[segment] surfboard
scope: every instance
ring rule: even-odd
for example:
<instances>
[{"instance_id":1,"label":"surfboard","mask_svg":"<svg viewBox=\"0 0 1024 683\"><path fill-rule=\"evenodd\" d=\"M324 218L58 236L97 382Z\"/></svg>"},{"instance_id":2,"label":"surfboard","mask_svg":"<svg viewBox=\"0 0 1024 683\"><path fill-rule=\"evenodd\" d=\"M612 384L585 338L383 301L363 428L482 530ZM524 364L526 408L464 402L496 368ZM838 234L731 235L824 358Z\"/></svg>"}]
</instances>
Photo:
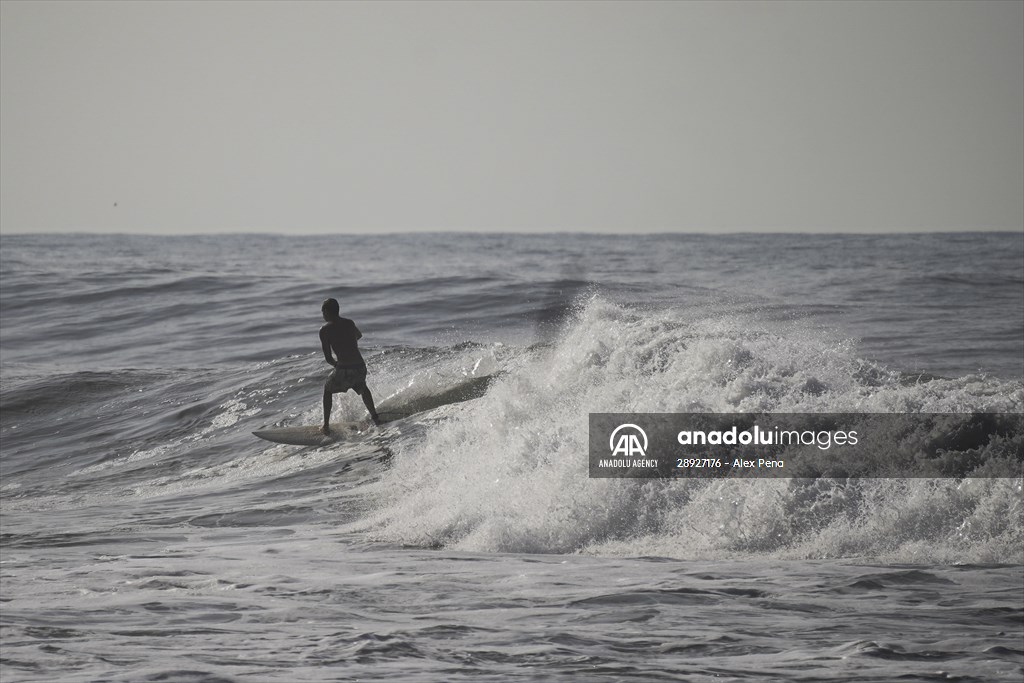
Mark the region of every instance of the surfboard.
<instances>
[{"instance_id":1,"label":"surfboard","mask_svg":"<svg viewBox=\"0 0 1024 683\"><path fill-rule=\"evenodd\" d=\"M351 439L371 429L373 425L354 422L345 422L341 423L331 423L331 434L323 434L320 430L320 426L311 425L277 428L253 431L255 436L268 441L282 444L308 446L320 446Z\"/></svg>"},{"instance_id":2,"label":"surfboard","mask_svg":"<svg viewBox=\"0 0 1024 683\"><path fill-rule=\"evenodd\" d=\"M338 442L355 440L371 435L376 430L376 426L369 420L349 422L336 422L331 424L331 433L326 435L321 432L319 425L309 425L273 428L254 431L254 435L262 439L275 443L305 446L323 446ZM382 424L393 422L408 416L410 413L392 412L378 412Z\"/></svg>"}]
</instances>

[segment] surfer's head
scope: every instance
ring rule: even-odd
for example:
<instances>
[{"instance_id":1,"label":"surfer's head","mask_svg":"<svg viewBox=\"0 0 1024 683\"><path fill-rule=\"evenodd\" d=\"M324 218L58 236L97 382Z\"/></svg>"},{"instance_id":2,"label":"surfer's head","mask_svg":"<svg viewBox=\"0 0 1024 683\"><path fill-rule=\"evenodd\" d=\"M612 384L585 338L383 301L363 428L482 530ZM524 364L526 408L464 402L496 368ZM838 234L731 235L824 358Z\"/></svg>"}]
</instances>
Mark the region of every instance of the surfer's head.
<instances>
[{"instance_id":1,"label":"surfer's head","mask_svg":"<svg viewBox=\"0 0 1024 683\"><path fill-rule=\"evenodd\" d=\"M338 301L333 298L328 298L323 301L321 308L323 316L325 320L331 320L339 317L340 313L340 309Z\"/></svg>"}]
</instances>

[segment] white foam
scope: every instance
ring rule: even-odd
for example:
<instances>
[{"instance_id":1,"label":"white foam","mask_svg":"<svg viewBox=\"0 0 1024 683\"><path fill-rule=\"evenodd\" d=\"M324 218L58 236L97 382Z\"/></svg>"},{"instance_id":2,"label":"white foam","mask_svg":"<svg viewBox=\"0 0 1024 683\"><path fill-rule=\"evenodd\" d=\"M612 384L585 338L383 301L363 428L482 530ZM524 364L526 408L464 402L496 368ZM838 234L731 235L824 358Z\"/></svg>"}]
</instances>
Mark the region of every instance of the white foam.
<instances>
[{"instance_id":1,"label":"white foam","mask_svg":"<svg viewBox=\"0 0 1024 683\"><path fill-rule=\"evenodd\" d=\"M757 411L798 412L1020 411L1024 401L1021 384L973 376L904 386L896 373L857 358L855 344L827 332L804 328L754 328L739 318L697 318L670 312L637 312L594 298L550 349L522 352L519 364L493 383L483 398L453 408L451 417L399 451L390 470L373 490L378 502L374 534L387 541L487 552L590 552L713 558L750 553L805 557L885 556L891 561L920 556L925 547L933 549L932 557L958 561L1018 561L1024 553L1020 527L1007 527L1002 518L1019 519L1022 507L1019 481L995 480L959 491L953 480L863 480L847 485L790 481L656 481L588 479L587 467L587 412ZM964 524L978 530L964 537ZM929 520L930 527L907 520Z\"/></svg>"}]
</instances>

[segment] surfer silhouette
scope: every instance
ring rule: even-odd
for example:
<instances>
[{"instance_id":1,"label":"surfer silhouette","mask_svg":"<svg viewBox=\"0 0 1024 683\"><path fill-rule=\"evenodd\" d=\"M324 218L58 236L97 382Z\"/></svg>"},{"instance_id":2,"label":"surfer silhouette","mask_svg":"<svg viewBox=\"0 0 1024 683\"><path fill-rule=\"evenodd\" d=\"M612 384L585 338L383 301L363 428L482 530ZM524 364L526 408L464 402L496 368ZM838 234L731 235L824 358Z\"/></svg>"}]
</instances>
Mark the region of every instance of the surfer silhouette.
<instances>
[{"instance_id":1,"label":"surfer silhouette","mask_svg":"<svg viewBox=\"0 0 1024 683\"><path fill-rule=\"evenodd\" d=\"M321 309L326 324L321 327L319 334L326 361L334 367L324 386L323 403L324 421L321 431L325 434L330 434L330 416L332 408L332 394L343 393L351 389L360 395L374 423L380 424L371 393L366 383L367 368L358 348L358 340L363 336L352 320L340 317L338 301L329 297L323 303Z\"/></svg>"}]
</instances>

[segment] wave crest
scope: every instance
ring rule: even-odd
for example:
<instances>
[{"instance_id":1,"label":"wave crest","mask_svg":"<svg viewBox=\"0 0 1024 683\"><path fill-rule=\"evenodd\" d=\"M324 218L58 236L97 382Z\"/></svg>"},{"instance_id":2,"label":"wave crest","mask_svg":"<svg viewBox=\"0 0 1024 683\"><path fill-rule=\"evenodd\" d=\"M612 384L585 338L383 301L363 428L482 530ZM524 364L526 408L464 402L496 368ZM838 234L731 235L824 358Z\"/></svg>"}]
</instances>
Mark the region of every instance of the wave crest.
<instances>
[{"instance_id":1,"label":"wave crest","mask_svg":"<svg viewBox=\"0 0 1024 683\"><path fill-rule=\"evenodd\" d=\"M595 297L586 302L552 346L529 350L478 399L450 408L449 416L399 453L375 490L377 511L370 521L383 541L483 552L582 552L712 559L753 554L800 558L870 557L892 562L1020 562L1024 556L1024 507L1020 479L970 480L685 480L657 481L588 479L587 471L587 412L965 412L1020 412L1024 401L1022 384L973 375L954 379L907 377L857 357L853 343L813 329L764 325L750 318L645 311L623 307Z\"/></svg>"}]
</instances>

